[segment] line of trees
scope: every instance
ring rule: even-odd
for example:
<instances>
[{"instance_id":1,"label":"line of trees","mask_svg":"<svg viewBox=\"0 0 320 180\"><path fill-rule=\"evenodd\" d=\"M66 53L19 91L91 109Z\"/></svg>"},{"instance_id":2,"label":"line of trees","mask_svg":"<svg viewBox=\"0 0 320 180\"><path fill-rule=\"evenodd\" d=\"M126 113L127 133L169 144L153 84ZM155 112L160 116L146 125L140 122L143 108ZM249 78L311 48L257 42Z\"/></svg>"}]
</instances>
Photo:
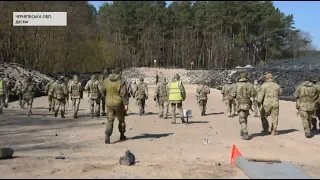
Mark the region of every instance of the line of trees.
<instances>
[{"instance_id":1,"label":"line of trees","mask_svg":"<svg viewBox=\"0 0 320 180\"><path fill-rule=\"evenodd\" d=\"M165 1L118 1L103 4L98 11L86 1L7 1L0 3L0 61L20 63L30 68L39 70L46 73L61 72L87 72L100 71L102 68L120 66L124 67L141 66L149 67L154 65L154 59L158 67L172 67L189 68L192 61L196 68L232 68L236 66L249 64L254 65L272 60L303 56L314 51L310 34L299 30L294 27L294 20L292 15L286 15L273 6L272 2L266 1L176 1L167 6ZM67 27L18 27L12 26L12 12L24 12L68 12Z\"/></svg>"}]
</instances>

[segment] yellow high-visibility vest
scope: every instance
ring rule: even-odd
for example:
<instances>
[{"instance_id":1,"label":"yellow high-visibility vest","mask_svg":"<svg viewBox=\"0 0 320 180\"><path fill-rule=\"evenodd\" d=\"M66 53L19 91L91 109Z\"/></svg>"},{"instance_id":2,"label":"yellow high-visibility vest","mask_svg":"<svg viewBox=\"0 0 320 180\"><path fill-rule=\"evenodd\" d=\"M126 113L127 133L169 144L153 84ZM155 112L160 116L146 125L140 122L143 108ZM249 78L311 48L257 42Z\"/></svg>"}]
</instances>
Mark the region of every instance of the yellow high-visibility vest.
<instances>
[{"instance_id":1,"label":"yellow high-visibility vest","mask_svg":"<svg viewBox=\"0 0 320 180\"><path fill-rule=\"evenodd\" d=\"M175 81L177 82L171 82L169 88L170 88L169 93L169 101L178 101L183 100L181 93L180 86L180 81Z\"/></svg>"}]
</instances>

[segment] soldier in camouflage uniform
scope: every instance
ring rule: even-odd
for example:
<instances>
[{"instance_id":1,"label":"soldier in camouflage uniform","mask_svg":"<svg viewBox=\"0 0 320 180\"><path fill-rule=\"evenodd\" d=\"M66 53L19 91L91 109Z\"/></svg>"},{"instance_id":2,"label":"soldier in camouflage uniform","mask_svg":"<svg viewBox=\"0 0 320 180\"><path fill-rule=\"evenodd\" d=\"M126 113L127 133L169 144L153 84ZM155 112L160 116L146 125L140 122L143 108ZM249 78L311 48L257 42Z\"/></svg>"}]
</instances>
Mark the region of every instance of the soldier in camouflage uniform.
<instances>
[{"instance_id":1,"label":"soldier in camouflage uniform","mask_svg":"<svg viewBox=\"0 0 320 180\"><path fill-rule=\"evenodd\" d=\"M50 90L52 87L55 81L53 79L51 80L46 84L45 91L48 96L49 110L49 111L53 110L52 111L54 110L54 106L53 101L54 103L53 94L51 94Z\"/></svg>"},{"instance_id":2,"label":"soldier in camouflage uniform","mask_svg":"<svg viewBox=\"0 0 320 180\"><path fill-rule=\"evenodd\" d=\"M225 84L222 88L221 92L223 96L223 101L224 101L227 108L228 116L229 117L231 117L235 115L237 111L236 105L236 101L232 95L233 89L235 85L233 85L230 79L227 79L227 84ZM232 111L232 105L233 107L233 114Z\"/></svg>"},{"instance_id":3,"label":"soldier in camouflage uniform","mask_svg":"<svg viewBox=\"0 0 320 180\"><path fill-rule=\"evenodd\" d=\"M66 97L68 96L68 92L67 87L64 81L64 77L62 76L61 76L58 81L59 82L55 82L50 91L52 92L50 93L54 95L55 103L55 111L54 116L57 117L60 108L61 115L61 118L65 118L64 114L65 114Z\"/></svg>"},{"instance_id":4,"label":"soldier in camouflage uniform","mask_svg":"<svg viewBox=\"0 0 320 180\"><path fill-rule=\"evenodd\" d=\"M32 76L29 76L24 84L22 88L22 91L21 91L23 94L24 104L27 104L28 108L28 111L27 116L33 115L32 114L32 110L33 100L35 96L36 87L34 83L32 81Z\"/></svg>"},{"instance_id":5,"label":"soldier in camouflage uniform","mask_svg":"<svg viewBox=\"0 0 320 180\"><path fill-rule=\"evenodd\" d=\"M253 103L254 117L258 117L259 111L257 100L257 96L253 97ZM260 90L260 87L257 79L256 81L255 79L254 84L255 85L253 85L256 92L258 94Z\"/></svg>"},{"instance_id":6,"label":"soldier in camouflage uniform","mask_svg":"<svg viewBox=\"0 0 320 180\"><path fill-rule=\"evenodd\" d=\"M7 92L9 92L5 89L7 89L6 84L2 77L0 75L0 115L3 114L3 108L5 104L6 95L7 96L8 96Z\"/></svg>"},{"instance_id":7,"label":"soldier in camouflage uniform","mask_svg":"<svg viewBox=\"0 0 320 180\"><path fill-rule=\"evenodd\" d=\"M81 82L79 80L77 75L75 75L70 85L68 90L70 94L70 98L72 99L72 104L74 115L74 116L72 117L77 118L77 114L79 110L79 107L81 99L83 99L83 90Z\"/></svg>"},{"instance_id":8,"label":"soldier in camouflage uniform","mask_svg":"<svg viewBox=\"0 0 320 180\"><path fill-rule=\"evenodd\" d=\"M261 119L263 131L261 132L268 133L269 133L269 124L267 118L270 114L272 119L271 133L273 136L276 135L277 125L278 127L279 106L279 97L280 97L282 93L282 89L281 88L278 84L274 82L272 78L272 73L271 75L270 73L265 76L266 80L262 86L261 87L259 92L258 93L258 97L257 101L259 109L262 105L261 112Z\"/></svg>"},{"instance_id":9,"label":"soldier in camouflage uniform","mask_svg":"<svg viewBox=\"0 0 320 180\"><path fill-rule=\"evenodd\" d=\"M105 103L106 99L106 94L105 92L101 92L100 98L101 102L102 116L106 116L106 109L105 111L106 107ZM99 78L100 87L101 86L102 86L105 79L105 77L102 73Z\"/></svg>"},{"instance_id":10,"label":"soldier in camouflage uniform","mask_svg":"<svg viewBox=\"0 0 320 180\"><path fill-rule=\"evenodd\" d=\"M85 90L88 91L90 104L91 116L93 119L94 115L99 118L100 114L100 96L102 91L101 90L101 86L98 80L97 80L95 75L92 75L90 80L87 83L85 87ZM94 112L95 110L95 114Z\"/></svg>"},{"instance_id":11,"label":"soldier in camouflage uniform","mask_svg":"<svg viewBox=\"0 0 320 180\"><path fill-rule=\"evenodd\" d=\"M137 100L139 108L139 112L140 116L145 113L145 100L149 99L148 98L148 88L146 83L144 83L144 79L142 76L140 79L140 82L137 87L135 94L135 96Z\"/></svg>"},{"instance_id":12,"label":"soldier in camouflage uniform","mask_svg":"<svg viewBox=\"0 0 320 180\"><path fill-rule=\"evenodd\" d=\"M171 104L172 114L172 124L176 124L176 108L178 108L180 117L182 122L182 123L186 123L184 119L183 109L182 107L182 103L186 98L186 92L182 82L180 79L180 77L177 73L174 77L173 81L168 84L168 90L167 90L169 93L169 103Z\"/></svg>"},{"instance_id":13,"label":"soldier in camouflage uniform","mask_svg":"<svg viewBox=\"0 0 320 180\"><path fill-rule=\"evenodd\" d=\"M22 89L23 84L25 83L25 79L23 74L22 73L16 81L13 89L13 90L18 97L19 99L19 104L21 108L24 108L23 103L23 95L21 91Z\"/></svg>"},{"instance_id":14,"label":"soldier in camouflage uniform","mask_svg":"<svg viewBox=\"0 0 320 180\"><path fill-rule=\"evenodd\" d=\"M319 103L319 92L312 82L310 81L306 81L308 82L304 82L296 88L296 90L294 94L294 96L297 100L296 104L296 108L298 111L302 120L302 124L305 132L305 137L307 138L311 138L312 136L311 129L311 123L313 116L314 116L317 109L317 103Z\"/></svg>"},{"instance_id":15,"label":"soldier in camouflage uniform","mask_svg":"<svg viewBox=\"0 0 320 180\"><path fill-rule=\"evenodd\" d=\"M199 106L200 106L201 116L205 116L207 102L208 98L207 95L210 94L210 88L201 84L199 85L198 86L196 90L196 94Z\"/></svg>"},{"instance_id":16,"label":"soldier in camouflage uniform","mask_svg":"<svg viewBox=\"0 0 320 180\"><path fill-rule=\"evenodd\" d=\"M240 134L244 140L249 140L250 138L247 129L247 122L249 114L249 110L251 109L252 102L250 99L255 96L256 96L256 93L253 87L253 84L247 81L247 74L245 73L241 73L240 76L239 83L238 81L232 91L233 93L233 98L234 96L237 100L238 104L237 106L237 110L239 115L239 121L241 128Z\"/></svg>"},{"instance_id":17,"label":"soldier in camouflage uniform","mask_svg":"<svg viewBox=\"0 0 320 180\"><path fill-rule=\"evenodd\" d=\"M71 108L72 109L74 109L73 104L72 96L70 90L68 94L66 97L67 112L67 113L70 111L70 103L72 107ZM69 78L67 82L67 88L68 90L73 82L73 79Z\"/></svg>"},{"instance_id":18,"label":"soldier in camouflage uniform","mask_svg":"<svg viewBox=\"0 0 320 180\"><path fill-rule=\"evenodd\" d=\"M113 74L109 75L109 76L104 82L102 87L102 91L106 91L106 97L107 115L107 119L108 121L106 127L105 136L106 134L105 140L105 144L110 144L110 136L112 135L114 122L115 117L117 117L119 121L119 126L118 126L120 134L120 139L121 141L126 140L126 136L124 134L126 130L125 117L125 113L128 109L129 100L128 93L125 80L120 76L122 70L118 67L114 69Z\"/></svg>"},{"instance_id":19,"label":"soldier in camouflage uniform","mask_svg":"<svg viewBox=\"0 0 320 180\"><path fill-rule=\"evenodd\" d=\"M155 100L158 104L159 108L159 118L162 118L167 119L168 113L168 105L169 107L168 100L168 94L167 83L164 77L160 77L155 89L154 98L154 102Z\"/></svg>"}]
</instances>

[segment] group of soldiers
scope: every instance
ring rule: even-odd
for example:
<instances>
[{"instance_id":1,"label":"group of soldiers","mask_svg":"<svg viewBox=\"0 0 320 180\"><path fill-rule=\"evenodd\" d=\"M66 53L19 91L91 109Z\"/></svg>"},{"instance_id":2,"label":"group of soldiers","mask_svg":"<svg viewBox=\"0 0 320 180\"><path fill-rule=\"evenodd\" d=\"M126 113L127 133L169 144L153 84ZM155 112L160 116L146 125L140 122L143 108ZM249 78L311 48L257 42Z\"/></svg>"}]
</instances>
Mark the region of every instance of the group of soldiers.
<instances>
[{"instance_id":1,"label":"group of soldiers","mask_svg":"<svg viewBox=\"0 0 320 180\"><path fill-rule=\"evenodd\" d=\"M231 117L238 113L241 130L240 131L240 135L245 141L250 139L247 128L247 123L250 109L253 112L255 117L258 117L259 111L262 125L262 133L270 134L269 127L273 136L277 134L279 111L279 98L282 94L282 88L273 80L273 76L269 73L265 75L265 82L260 86L256 79L253 84L247 80L247 73L240 73L240 79L234 85L229 78L224 86L221 91L223 98L227 107L228 117ZM320 82L316 83L317 82L311 79L303 82L296 88L294 95L296 99L296 108L298 111L297 115L301 117L306 139L313 137L313 132L317 132L317 120L320 120ZM267 119L270 115L272 120L271 129Z\"/></svg>"},{"instance_id":2,"label":"group of soldiers","mask_svg":"<svg viewBox=\"0 0 320 180\"><path fill-rule=\"evenodd\" d=\"M134 83L130 84L122 77L120 68L115 68L112 73L107 78L102 74L98 80L94 74L83 88L81 83L77 75L67 82L63 76L59 77L56 81L53 80L47 83L45 90L48 95L49 107L49 111L53 111L56 118L60 110L62 119L69 101L72 101L73 117L77 118L80 103L83 98L83 92L88 90L88 95L90 106L91 117L100 117L100 109L102 109L102 116L107 116L106 134L105 143L109 145L111 136L113 129L113 123L116 116L119 121L120 140L126 140L125 133L126 129L125 118L127 115L128 106L130 97L135 98L138 106L140 115L145 114L145 103L148 98L148 86L144 82L144 78L140 78L140 83ZM256 118L260 112L263 133L277 134L279 110L279 98L282 93L282 89L273 79L272 73L265 75L265 81L260 87L257 79L252 83L248 81L246 73L241 73L239 81L233 84L229 78L221 91L225 103L227 107L228 117L234 116L238 114L240 126L240 136L245 140L249 140L250 138L247 128L247 123L250 109ZM311 80L303 82L297 86L294 96L296 99L296 107L301 118L306 138L311 138L317 129L317 121L320 117L320 83ZM168 109L170 104L172 112L172 124L176 124L176 109L178 109L180 117L182 123L186 123L183 112L182 103L186 98L186 92L183 83L177 73L171 83L167 82L166 78L157 76L156 86L153 98L159 108L159 118L168 118ZM12 89L19 97L19 103L22 109L26 103L28 106L28 116L32 115L32 106L36 91L36 87L32 80L32 75L26 78L22 75L16 82ZM210 90L206 85L199 84L196 90L197 101L200 108L201 116L206 116L206 107ZM0 77L0 113L3 113L2 109L7 105L8 101L9 84L7 79ZM267 119L270 115L272 120L271 129Z\"/></svg>"},{"instance_id":3,"label":"group of soldiers","mask_svg":"<svg viewBox=\"0 0 320 180\"><path fill-rule=\"evenodd\" d=\"M20 107L24 109L25 108L25 104L27 104L27 108L28 110L27 114L28 116L32 115L32 107L33 101L37 88L34 82L33 83L33 79L32 75L30 75L26 77L22 74L16 80L14 86L8 75L5 75L5 77L0 77L0 114L3 114L3 109L4 107L8 108L9 94L13 92L14 93L19 97L19 103Z\"/></svg>"}]
</instances>

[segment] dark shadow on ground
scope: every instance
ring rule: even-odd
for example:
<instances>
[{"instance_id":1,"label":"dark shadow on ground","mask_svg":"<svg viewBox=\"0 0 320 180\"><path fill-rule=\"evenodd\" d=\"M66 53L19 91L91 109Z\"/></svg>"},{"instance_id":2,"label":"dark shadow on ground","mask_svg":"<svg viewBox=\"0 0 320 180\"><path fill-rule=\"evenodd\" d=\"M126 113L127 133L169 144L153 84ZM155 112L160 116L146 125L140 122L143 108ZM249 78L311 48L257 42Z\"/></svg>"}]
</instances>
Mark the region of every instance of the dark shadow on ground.
<instances>
[{"instance_id":1,"label":"dark shadow on ground","mask_svg":"<svg viewBox=\"0 0 320 180\"><path fill-rule=\"evenodd\" d=\"M286 130L279 130L277 131L277 135L278 135L288 134L296 131L300 131L296 129L288 129ZM257 133L255 133L251 134L251 138L257 137L260 136L266 136L272 134L269 132L267 133L261 132Z\"/></svg>"},{"instance_id":2,"label":"dark shadow on ground","mask_svg":"<svg viewBox=\"0 0 320 180\"><path fill-rule=\"evenodd\" d=\"M211 113L206 113L206 116L214 115L225 114L224 112L215 112Z\"/></svg>"},{"instance_id":3,"label":"dark shadow on ground","mask_svg":"<svg viewBox=\"0 0 320 180\"><path fill-rule=\"evenodd\" d=\"M189 124L195 124L199 123L200 124L205 123L209 123L209 121L190 121L186 123Z\"/></svg>"},{"instance_id":4,"label":"dark shadow on ground","mask_svg":"<svg viewBox=\"0 0 320 180\"><path fill-rule=\"evenodd\" d=\"M155 134L151 134L145 133L143 134L129 138L127 138L131 140L135 139L139 139L152 138L159 138L166 137L170 135L172 135L175 133L171 133Z\"/></svg>"}]
</instances>

